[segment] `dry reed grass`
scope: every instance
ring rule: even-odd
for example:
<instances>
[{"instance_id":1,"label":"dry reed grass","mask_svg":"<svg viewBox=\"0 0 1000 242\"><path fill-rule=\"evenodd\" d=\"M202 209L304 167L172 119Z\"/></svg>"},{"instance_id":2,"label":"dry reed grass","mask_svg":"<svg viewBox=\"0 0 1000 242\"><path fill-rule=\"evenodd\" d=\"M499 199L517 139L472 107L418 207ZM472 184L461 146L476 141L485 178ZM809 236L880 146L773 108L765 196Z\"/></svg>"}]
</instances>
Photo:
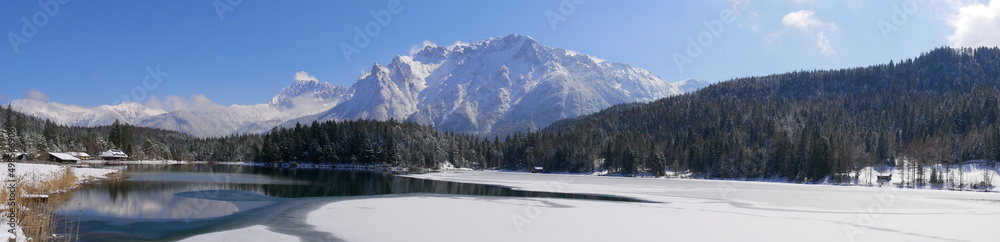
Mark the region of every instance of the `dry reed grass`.
<instances>
[{"instance_id":1,"label":"dry reed grass","mask_svg":"<svg viewBox=\"0 0 1000 242\"><path fill-rule=\"evenodd\" d=\"M70 196L60 196L56 193L62 193L70 191L76 187L77 177L68 166L53 174L43 175L31 174L17 178L13 209L9 206L5 212L13 211L17 226L24 232L24 236L34 241L63 241L67 238L56 235L56 221L54 214L61 206L69 200ZM35 199L30 198L26 195L49 195L45 202ZM0 194L7 202L10 197L10 191L3 188ZM10 184L4 184L5 188Z\"/></svg>"}]
</instances>

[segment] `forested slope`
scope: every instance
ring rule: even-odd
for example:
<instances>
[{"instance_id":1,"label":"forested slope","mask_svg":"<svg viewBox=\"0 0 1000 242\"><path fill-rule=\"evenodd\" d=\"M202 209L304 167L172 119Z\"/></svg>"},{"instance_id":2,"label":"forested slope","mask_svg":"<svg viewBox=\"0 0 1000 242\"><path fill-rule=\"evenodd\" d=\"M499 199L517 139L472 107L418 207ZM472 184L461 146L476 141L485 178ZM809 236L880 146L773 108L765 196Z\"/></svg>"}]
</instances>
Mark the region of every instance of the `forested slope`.
<instances>
[{"instance_id":1,"label":"forested slope","mask_svg":"<svg viewBox=\"0 0 1000 242\"><path fill-rule=\"evenodd\" d=\"M755 177L776 175L798 180L813 180L835 173L888 162L904 157L924 164L1000 158L998 123L1000 92L997 88L1000 71L1000 51L996 48L963 49L939 48L914 59L861 68L826 71L802 71L769 76L740 78L713 85L693 94L666 98L647 104L618 106L596 114L558 123L541 132L510 143L517 148L536 151L528 162L549 163L548 167L569 170L591 169L591 158L607 158L597 167L628 175L647 170L657 174L665 167L691 171L713 177ZM511 168L524 164L508 163Z\"/></svg>"}]
</instances>

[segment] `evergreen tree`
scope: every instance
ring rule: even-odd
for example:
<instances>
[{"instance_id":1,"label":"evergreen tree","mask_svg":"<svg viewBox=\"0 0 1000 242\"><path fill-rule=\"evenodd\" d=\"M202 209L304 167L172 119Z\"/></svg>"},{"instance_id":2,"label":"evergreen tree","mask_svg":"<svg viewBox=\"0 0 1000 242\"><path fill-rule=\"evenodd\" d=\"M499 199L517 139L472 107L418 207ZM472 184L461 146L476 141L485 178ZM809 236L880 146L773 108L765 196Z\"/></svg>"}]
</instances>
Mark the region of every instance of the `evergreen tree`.
<instances>
[{"instance_id":1,"label":"evergreen tree","mask_svg":"<svg viewBox=\"0 0 1000 242\"><path fill-rule=\"evenodd\" d=\"M112 148L120 149L124 143L122 139L123 134L121 132L121 126L120 121L116 119L112 125L111 124L110 133L108 139L111 143L113 146Z\"/></svg>"}]
</instances>

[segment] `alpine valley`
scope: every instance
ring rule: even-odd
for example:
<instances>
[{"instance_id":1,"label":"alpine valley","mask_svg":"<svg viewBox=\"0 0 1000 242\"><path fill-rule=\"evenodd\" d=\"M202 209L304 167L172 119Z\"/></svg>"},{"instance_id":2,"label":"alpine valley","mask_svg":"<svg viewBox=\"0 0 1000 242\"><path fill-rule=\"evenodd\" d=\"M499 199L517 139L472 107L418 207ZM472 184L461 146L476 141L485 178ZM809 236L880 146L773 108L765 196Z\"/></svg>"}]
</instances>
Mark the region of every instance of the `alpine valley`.
<instances>
[{"instance_id":1,"label":"alpine valley","mask_svg":"<svg viewBox=\"0 0 1000 242\"><path fill-rule=\"evenodd\" d=\"M315 121L363 119L409 121L432 126L439 130L478 135L502 135L522 131L539 130L558 120L594 113L616 104L651 101L700 89L710 83L700 80L687 80L671 83L645 70L622 63L614 63L568 50L543 46L528 36L512 34L483 41L444 47L428 45L412 55L397 55L386 65L374 64L369 72L362 74L350 88L319 81L304 72L296 73L294 82L265 104L224 106L215 104L203 95L169 105L131 102L95 107L85 107L26 99L11 101L12 106L18 111L65 125L93 127L112 124L116 120L138 126L174 130L202 137L211 137L242 133L264 133L276 126L293 126L297 123L307 124Z\"/></svg>"}]
</instances>

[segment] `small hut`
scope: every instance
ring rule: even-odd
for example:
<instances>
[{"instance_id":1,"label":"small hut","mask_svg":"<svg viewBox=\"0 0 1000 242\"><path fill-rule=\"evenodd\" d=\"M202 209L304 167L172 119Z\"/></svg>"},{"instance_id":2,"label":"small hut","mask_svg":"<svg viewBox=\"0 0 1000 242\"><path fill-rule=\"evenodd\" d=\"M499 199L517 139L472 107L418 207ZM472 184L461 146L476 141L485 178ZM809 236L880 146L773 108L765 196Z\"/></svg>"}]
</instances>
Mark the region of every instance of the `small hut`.
<instances>
[{"instance_id":1,"label":"small hut","mask_svg":"<svg viewBox=\"0 0 1000 242\"><path fill-rule=\"evenodd\" d=\"M88 153L82 152L68 152L66 153L77 158L81 160L87 160L91 159L91 157Z\"/></svg>"}]
</instances>

